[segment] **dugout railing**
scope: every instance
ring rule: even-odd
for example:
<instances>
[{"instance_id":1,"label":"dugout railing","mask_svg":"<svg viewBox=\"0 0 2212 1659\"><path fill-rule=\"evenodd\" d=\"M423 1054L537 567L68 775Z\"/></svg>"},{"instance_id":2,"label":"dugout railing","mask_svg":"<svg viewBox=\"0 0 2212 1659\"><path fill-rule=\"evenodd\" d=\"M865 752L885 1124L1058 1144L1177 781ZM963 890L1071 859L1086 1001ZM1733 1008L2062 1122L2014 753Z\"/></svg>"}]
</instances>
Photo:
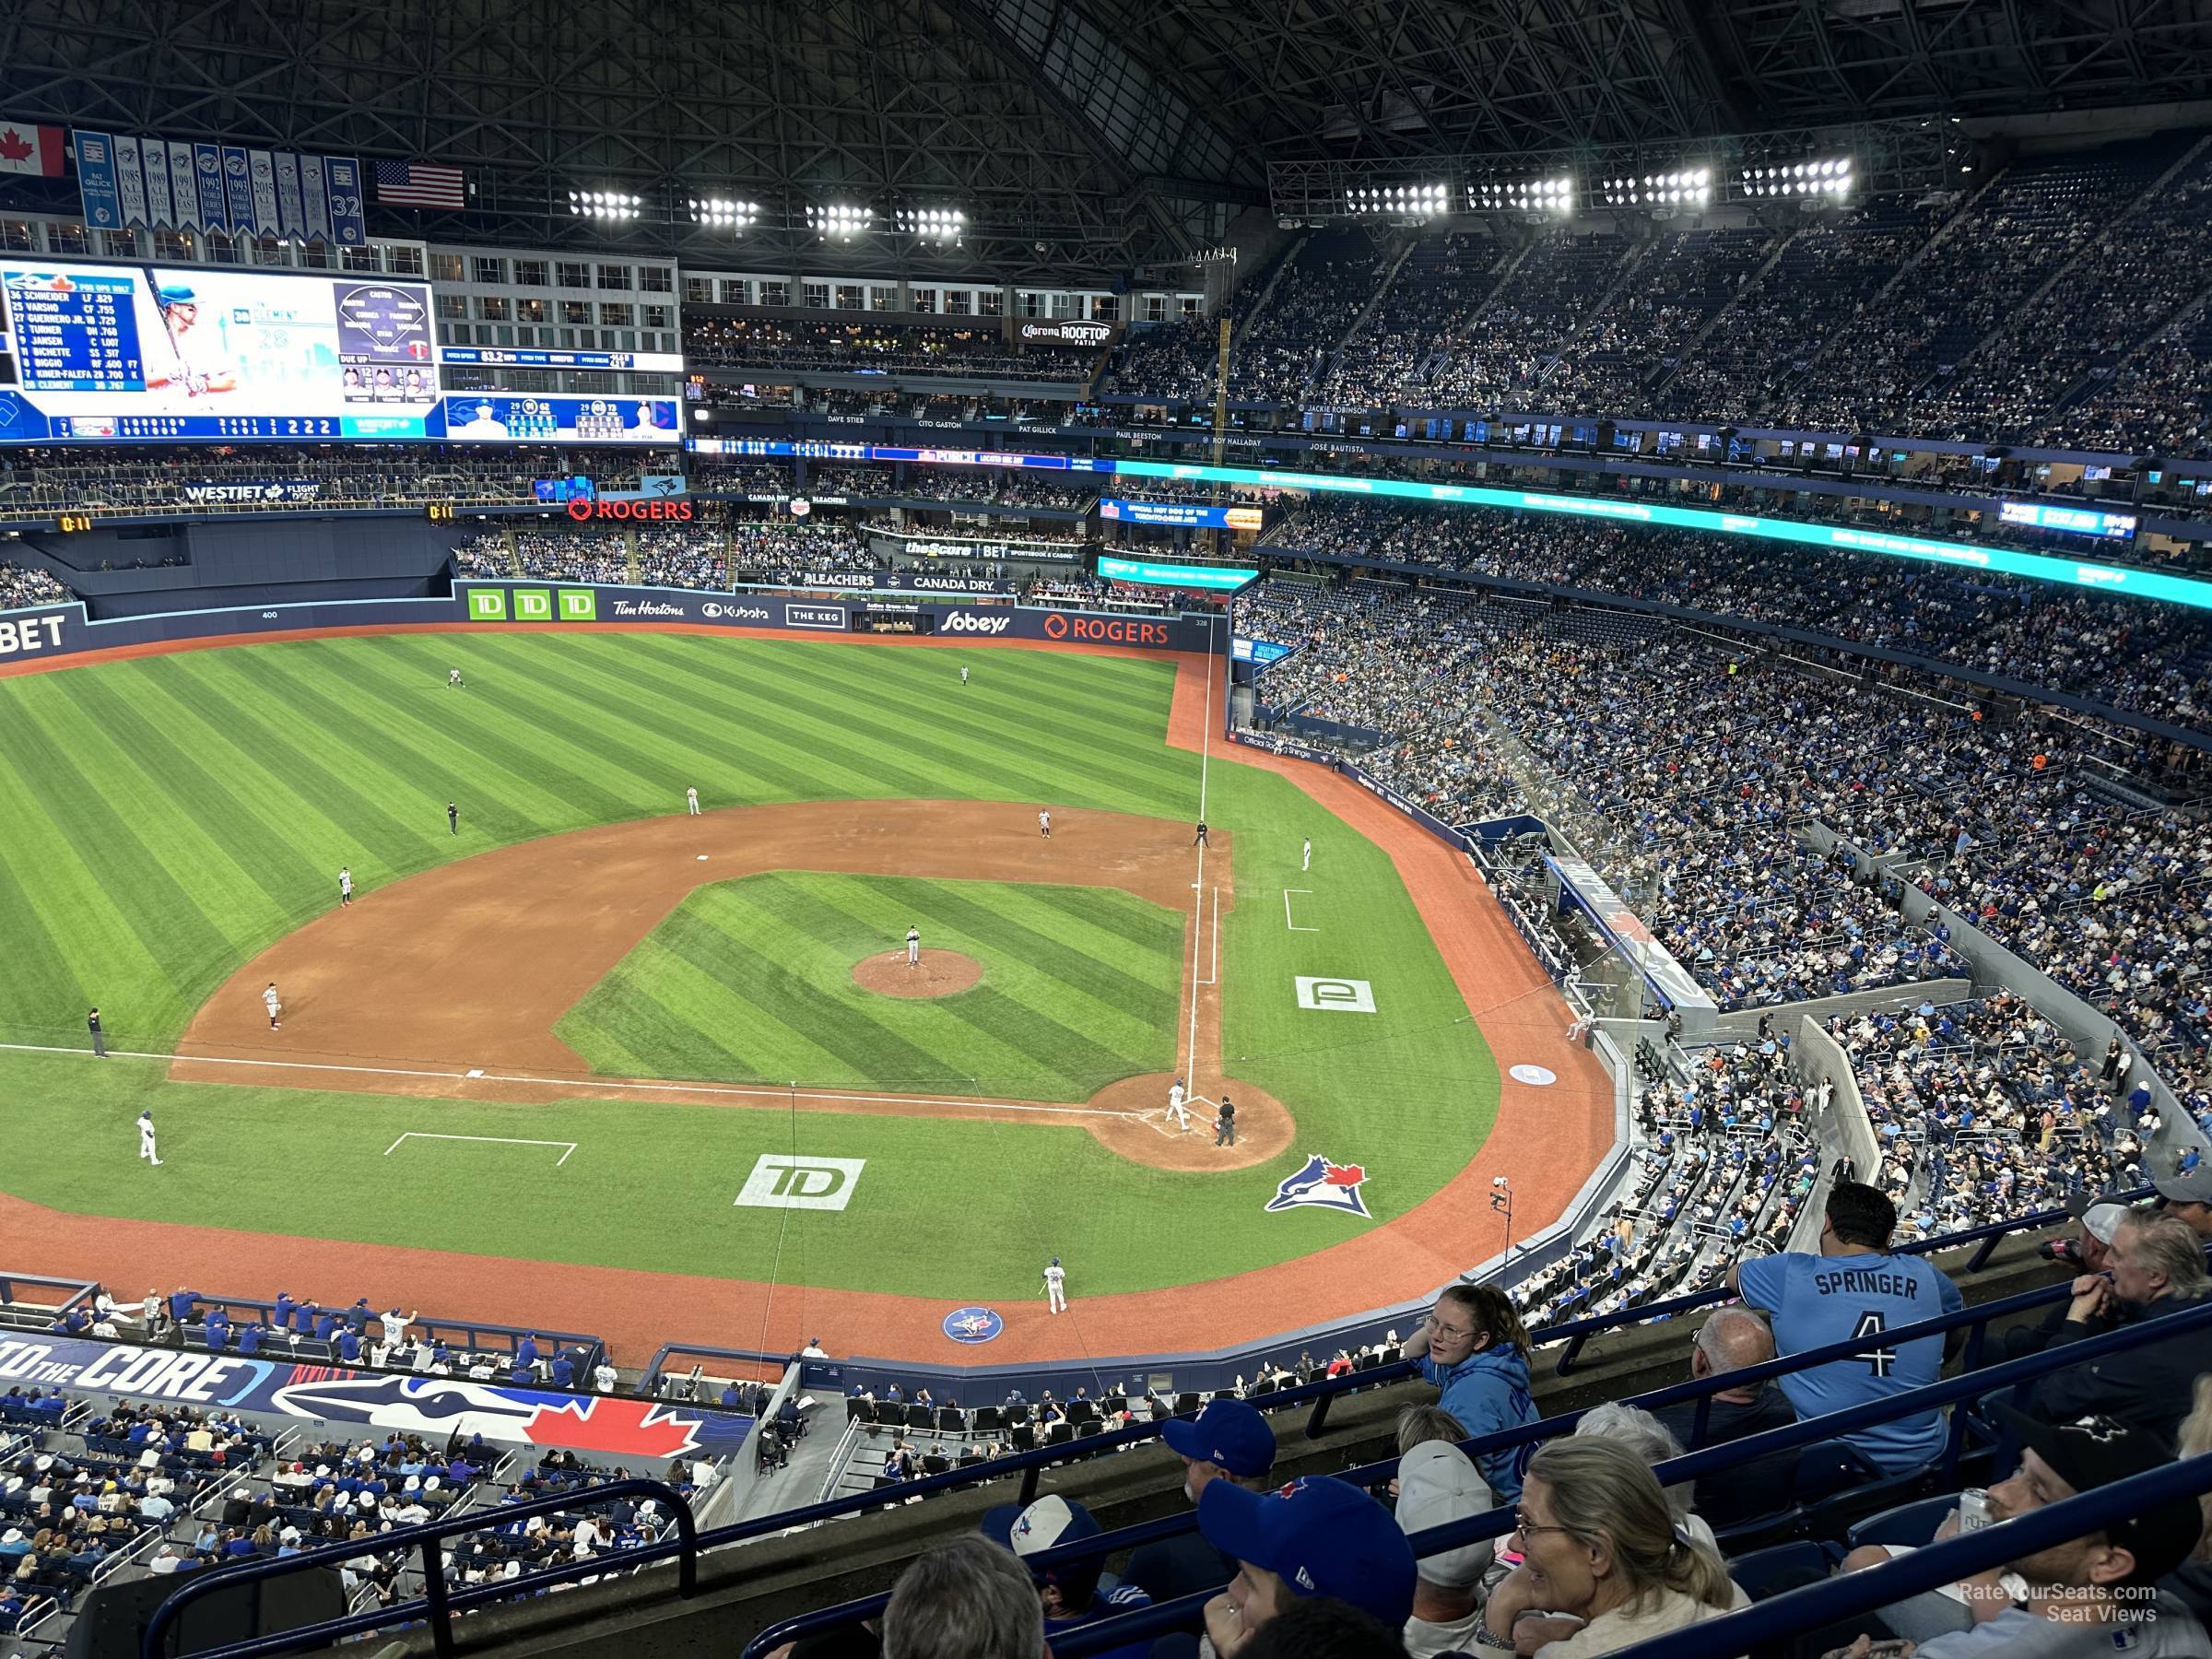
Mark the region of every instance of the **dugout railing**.
<instances>
[{"instance_id":1,"label":"dugout railing","mask_svg":"<svg viewBox=\"0 0 2212 1659\"><path fill-rule=\"evenodd\" d=\"M2212 1302L2199 1309L1960 1376L1900 1396L1694 1453L1668 1468L1682 1479L1834 1437L1852 1429L1978 1396L2100 1356L2212 1324ZM1750 1368L1629 1396L1629 1402L1650 1408L1706 1398L1724 1389L1917 1339L1966 1330L1968 1364L1976 1359L1990 1324L2053 1305L2071 1294L2064 1282L1903 1327L1800 1353ZM712 1549L885 1506L884 1493L869 1493L800 1507L702 1533L685 1541L658 1543L537 1574L503 1590L488 1586L462 1605L471 1606L665 1560L683 1548ZM1146 1423L900 1485L900 1500L1019 1475L1018 1504L1033 1501L1042 1469L1154 1440L1161 1425ZM771 1628L745 1650L750 1659L799 1634L872 1616L884 1597L845 1603ZM1195 1530L1195 1512L1187 1512L1103 1535L1065 1558L1103 1554ZM1307 1433L1318 1434L1330 1400L1353 1388L1413 1373L1409 1364L1283 1392L1280 1405L1313 1404ZM1577 1410L1463 1443L1472 1453L1510 1449L1571 1431L1584 1412ZM340 1632L324 1625L210 1651L209 1659L294 1651ZM1947 1473L1956 1470L1966 1424L1955 1417L1945 1453L1931 1469ZM1345 1478L1371 1485L1392 1478L1394 1458L1347 1472ZM426 1597L384 1610L386 1622L401 1623L430 1613ZM241 1576L270 1576L307 1557L244 1565ZM407 1527L381 1535L382 1547L411 1547L420 1529ZM1171 1604L1127 1617L1152 1620L1170 1611L1186 1618L1196 1607ZM517 1512L512 1509L477 1518L477 1524L499 1524ZM1456 1533L1433 1546L1441 1549L1478 1535ZM437 1651L450 1653L451 1631L440 1630ZM1153 1632L1175 1627L1172 1619L1143 1626ZM445 1523L445 1536L466 1526ZM1125 1626L1125 1641L1143 1632Z\"/></svg>"}]
</instances>

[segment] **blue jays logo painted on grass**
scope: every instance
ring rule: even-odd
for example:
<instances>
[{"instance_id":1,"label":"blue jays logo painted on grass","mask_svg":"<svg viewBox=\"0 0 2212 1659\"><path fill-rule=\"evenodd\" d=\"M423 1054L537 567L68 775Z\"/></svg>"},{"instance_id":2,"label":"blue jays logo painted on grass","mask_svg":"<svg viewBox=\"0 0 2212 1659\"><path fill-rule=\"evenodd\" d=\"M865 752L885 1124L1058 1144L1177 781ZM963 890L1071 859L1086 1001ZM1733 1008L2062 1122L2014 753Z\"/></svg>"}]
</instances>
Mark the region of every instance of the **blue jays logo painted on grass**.
<instances>
[{"instance_id":1,"label":"blue jays logo painted on grass","mask_svg":"<svg viewBox=\"0 0 2212 1659\"><path fill-rule=\"evenodd\" d=\"M1310 1156L1305 1167L1279 1182L1276 1194L1264 1207L1269 1213L1298 1207L1316 1207L1337 1210L1367 1218L1370 1214L1359 1193L1367 1175L1361 1165L1339 1165L1319 1156Z\"/></svg>"},{"instance_id":2,"label":"blue jays logo painted on grass","mask_svg":"<svg viewBox=\"0 0 2212 1659\"><path fill-rule=\"evenodd\" d=\"M986 1343L1000 1335L1005 1328L1004 1318L992 1309L977 1306L957 1309L944 1318L941 1327L945 1335L956 1342L967 1345Z\"/></svg>"}]
</instances>

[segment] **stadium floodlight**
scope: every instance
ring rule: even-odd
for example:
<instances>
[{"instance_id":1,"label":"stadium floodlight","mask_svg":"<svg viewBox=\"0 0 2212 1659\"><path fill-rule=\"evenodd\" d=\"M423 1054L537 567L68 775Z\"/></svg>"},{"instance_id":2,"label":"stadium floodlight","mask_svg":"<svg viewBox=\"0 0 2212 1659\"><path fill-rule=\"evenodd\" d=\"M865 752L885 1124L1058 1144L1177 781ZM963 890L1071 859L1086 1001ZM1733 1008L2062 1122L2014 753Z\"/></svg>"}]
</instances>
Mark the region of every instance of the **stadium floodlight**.
<instances>
[{"instance_id":1,"label":"stadium floodlight","mask_svg":"<svg viewBox=\"0 0 2212 1659\"><path fill-rule=\"evenodd\" d=\"M959 208L900 208L896 218L897 229L902 232L930 241L959 242L964 235L968 217Z\"/></svg>"},{"instance_id":2,"label":"stadium floodlight","mask_svg":"<svg viewBox=\"0 0 2212 1659\"><path fill-rule=\"evenodd\" d=\"M720 197L690 198L688 205L692 221L712 229L741 231L758 224L760 209L756 202Z\"/></svg>"},{"instance_id":3,"label":"stadium floodlight","mask_svg":"<svg viewBox=\"0 0 2212 1659\"><path fill-rule=\"evenodd\" d=\"M1353 215L1384 215L1422 218L1433 217L1449 211L1451 193L1447 184L1436 182L1408 182L1384 185L1347 187L1345 193L1347 212Z\"/></svg>"},{"instance_id":4,"label":"stadium floodlight","mask_svg":"<svg viewBox=\"0 0 2212 1659\"><path fill-rule=\"evenodd\" d=\"M1738 178L1744 194L1753 196L1800 196L1821 195L1838 198L1849 193L1853 184L1853 162L1850 157L1743 168Z\"/></svg>"},{"instance_id":5,"label":"stadium floodlight","mask_svg":"<svg viewBox=\"0 0 2212 1659\"><path fill-rule=\"evenodd\" d=\"M806 210L808 227L822 235L847 238L863 233L869 229L875 217L874 210L867 206L841 204L809 205Z\"/></svg>"},{"instance_id":6,"label":"stadium floodlight","mask_svg":"<svg viewBox=\"0 0 2212 1659\"><path fill-rule=\"evenodd\" d=\"M613 220L626 220L637 218L643 204L641 197L624 192L572 189L567 193L571 215Z\"/></svg>"}]
</instances>

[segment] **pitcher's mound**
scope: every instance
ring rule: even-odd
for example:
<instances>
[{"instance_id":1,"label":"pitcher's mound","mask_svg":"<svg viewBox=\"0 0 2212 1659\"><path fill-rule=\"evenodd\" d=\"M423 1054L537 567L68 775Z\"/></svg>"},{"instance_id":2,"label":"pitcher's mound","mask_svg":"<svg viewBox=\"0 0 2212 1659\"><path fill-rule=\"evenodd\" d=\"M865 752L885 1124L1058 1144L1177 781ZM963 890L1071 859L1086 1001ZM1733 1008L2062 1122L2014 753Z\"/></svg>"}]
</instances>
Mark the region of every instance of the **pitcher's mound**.
<instances>
[{"instance_id":1,"label":"pitcher's mound","mask_svg":"<svg viewBox=\"0 0 2212 1659\"><path fill-rule=\"evenodd\" d=\"M909 968L903 948L861 959L853 969L853 979L862 988L883 994L912 997L933 997L951 994L970 988L979 982L982 971L981 963L961 953L925 948L921 951L919 965Z\"/></svg>"}]
</instances>

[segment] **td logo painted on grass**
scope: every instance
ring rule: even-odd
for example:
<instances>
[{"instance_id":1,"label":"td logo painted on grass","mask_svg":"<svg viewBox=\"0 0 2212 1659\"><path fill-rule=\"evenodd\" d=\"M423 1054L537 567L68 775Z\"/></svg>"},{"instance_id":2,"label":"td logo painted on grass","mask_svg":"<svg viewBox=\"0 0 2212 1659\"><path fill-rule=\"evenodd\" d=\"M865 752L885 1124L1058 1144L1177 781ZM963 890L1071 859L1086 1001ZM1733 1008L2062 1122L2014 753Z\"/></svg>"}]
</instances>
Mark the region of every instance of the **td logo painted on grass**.
<instances>
[{"instance_id":1,"label":"td logo painted on grass","mask_svg":"<svg viewBox=\"0 0 2212 1659\"><path fill-rule=\"evenodd\" d=\"M769 1154L761 1155L733 1204L739 1206L841 1210L847 1206L865 1161L860 1159L808 1158Z\"/></svg>"}]
</instances>

